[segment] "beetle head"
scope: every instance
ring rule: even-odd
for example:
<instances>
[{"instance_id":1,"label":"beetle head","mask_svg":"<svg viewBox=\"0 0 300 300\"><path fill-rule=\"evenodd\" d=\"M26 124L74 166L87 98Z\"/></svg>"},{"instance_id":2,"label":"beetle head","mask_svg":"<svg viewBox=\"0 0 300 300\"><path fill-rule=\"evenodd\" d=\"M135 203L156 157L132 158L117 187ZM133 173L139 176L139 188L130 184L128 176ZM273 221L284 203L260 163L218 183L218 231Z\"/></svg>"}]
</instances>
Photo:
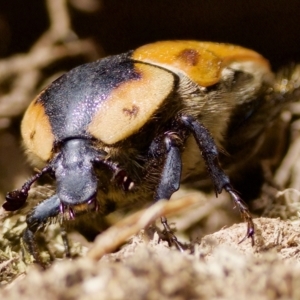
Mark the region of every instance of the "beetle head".
<instances>
[{"instance_id":1,"label":"beetle head","mask_svg":"<svg viewBox=\"0 0 300 300\"><path fill-rule=\"evenodd\" d=\"M67 208L71 209L70 214L72 216L74 209L75 212L90 209L96 209L96 197L98 185L98 181L94 169L93 161L95 160L97 154L90 145L89 140L77 138L79 139L71 139L64 142L62 146L61 151L57 158L53 162L52 167L55 173L57 185L57 190L56 188L57 195L61 202L61 207L62 213L66 207Z\"/></svg>"}]
</instances>

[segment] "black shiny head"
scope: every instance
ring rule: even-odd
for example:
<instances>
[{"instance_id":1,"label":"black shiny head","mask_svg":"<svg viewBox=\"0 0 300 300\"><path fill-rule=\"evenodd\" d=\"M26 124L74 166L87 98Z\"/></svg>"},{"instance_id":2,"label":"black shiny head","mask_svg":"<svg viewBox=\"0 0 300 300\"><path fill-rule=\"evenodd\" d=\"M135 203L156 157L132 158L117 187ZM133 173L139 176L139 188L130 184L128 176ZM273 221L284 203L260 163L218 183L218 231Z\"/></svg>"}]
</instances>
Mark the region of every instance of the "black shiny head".
<instances>
[{"instance_id":1,"label":"black shiny head","mask_svg":"<svg viewBox=\"0 0 300 300\"><path fill-rule=\"evenodd\" d=\"M98 183L97 177L94 171L93 161L97 158L97 152L91 147L88 139L75 138L75 139L66 140L62 145L60 153L54 161L53 160L52 166L56 179L57 186L56 193L62 205L69 207L91 202L95 200L96 198Z\"/></svg>"}]
</instances>

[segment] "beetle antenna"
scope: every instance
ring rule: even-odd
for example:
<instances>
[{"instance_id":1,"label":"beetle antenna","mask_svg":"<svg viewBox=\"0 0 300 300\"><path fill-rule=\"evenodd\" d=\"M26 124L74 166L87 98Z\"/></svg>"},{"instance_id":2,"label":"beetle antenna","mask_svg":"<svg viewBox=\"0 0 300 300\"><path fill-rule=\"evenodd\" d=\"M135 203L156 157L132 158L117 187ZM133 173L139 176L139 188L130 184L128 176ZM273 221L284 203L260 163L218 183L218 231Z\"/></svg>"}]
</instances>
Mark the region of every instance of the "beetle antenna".
<instances>
[{"instance_id":1,"label":"beetle antenna","mask_svg":"<svg viewBox=\"0 0 300 300\"><path fill-rule=\"evenodd\" d=\"M47 166L43 168L40 172L36 174L26 182L24 184L21 189L15 190L7 193L6 198L5 196L6 202L1 206L7 211L14 211L20 209L25 203L28 196L28 193L30 189L32 184L43 175L51 170L51 165L47 165Z\"/></svg>"}]
</instances>

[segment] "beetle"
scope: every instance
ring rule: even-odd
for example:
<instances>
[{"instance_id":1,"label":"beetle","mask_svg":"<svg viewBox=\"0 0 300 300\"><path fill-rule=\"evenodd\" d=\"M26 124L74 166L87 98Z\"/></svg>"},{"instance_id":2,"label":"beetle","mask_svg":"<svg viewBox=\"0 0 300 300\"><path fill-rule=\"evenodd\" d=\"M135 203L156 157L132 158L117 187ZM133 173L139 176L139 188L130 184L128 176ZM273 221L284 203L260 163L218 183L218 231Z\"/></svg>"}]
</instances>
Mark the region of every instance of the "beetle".
<instances>
[{"instance_id":1,"label":"beetle","mask_svg":"<svg viewBox=\"0 0 300 300\"><path fill-rule=\"evenodd\" d=\"M224 190L229 193L247 223L246 238L251 238L254 244L254 225L248 207L231 185L229 177L221 167L220 157L236 157L245 163L258 152L259 139L271 120L277 116L285 100L281 92L275 88L276 77L271 71L268 61L255 51L234 45L218 43L191 41L163 41L146 45L129 52L104 58L97 61L78 66L57 79L41 92L32 102L25 113L21 126L21 131L25 147L32 164L41 170L19 189L8 193L3 207L11 212L24 206L31 185L45 173L49 173L56 179L56 193L36 206L27 216L27 227L24 232L23 239L33 257L39 262L39 257L34 234L46 225L49 219L61 217L64 222L91 215L105 215L124 206L170 198L182 183L188 183L208 172L217 196ZM171 231L164 216L162 222L177 246L181 246Z\"/></svg>"}]
</instances>

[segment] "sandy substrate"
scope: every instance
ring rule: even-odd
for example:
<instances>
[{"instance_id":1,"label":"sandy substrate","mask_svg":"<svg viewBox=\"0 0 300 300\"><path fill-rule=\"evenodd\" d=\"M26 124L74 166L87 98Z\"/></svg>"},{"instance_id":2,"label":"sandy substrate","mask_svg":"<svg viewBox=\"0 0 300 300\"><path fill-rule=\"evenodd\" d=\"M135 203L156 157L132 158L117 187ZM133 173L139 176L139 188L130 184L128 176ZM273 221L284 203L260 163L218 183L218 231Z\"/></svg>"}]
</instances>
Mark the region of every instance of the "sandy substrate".
<instances>
[{"instance_id":1,"label":"sandy substrate","mask_svg":"<svg viewBox=\"0 0 300 300\"><path fill-rule=\"evenodd\" d=\"M245 223L236 224L190 242L186 241L187 249L184 254L160 239L158 233L150 226L146 231L138 228L145 226L162 213L182 211L183 205L191 207L191 211L185 211L185 215L198 210L195 203L199 196L194 196L159 204L151 207L145 211L140 211L123 219L99 236L94 243L83 242L73 234L72 252L81 256L72 260L64 258L57 259L44 271L38 265L24 264L20 258L20 252L10 251L11 258L4 260L2 255L1 274L3 287L0 291L1 299L64 299L209 299L298 299L300 295L300 266L300 244L299 221L284 221L277 218L258 218L254 220L256 232L254 248L249 239L239 243L246 231ZM46 237L53 243L57 239L53 232ZM63 252L61 242L55 242L53 247ZM185 237L178 232L180 239ZM177 219L180 225L180 213ZM137 229L137 234L130 236Z\"/></svg>"}]
</instances>

